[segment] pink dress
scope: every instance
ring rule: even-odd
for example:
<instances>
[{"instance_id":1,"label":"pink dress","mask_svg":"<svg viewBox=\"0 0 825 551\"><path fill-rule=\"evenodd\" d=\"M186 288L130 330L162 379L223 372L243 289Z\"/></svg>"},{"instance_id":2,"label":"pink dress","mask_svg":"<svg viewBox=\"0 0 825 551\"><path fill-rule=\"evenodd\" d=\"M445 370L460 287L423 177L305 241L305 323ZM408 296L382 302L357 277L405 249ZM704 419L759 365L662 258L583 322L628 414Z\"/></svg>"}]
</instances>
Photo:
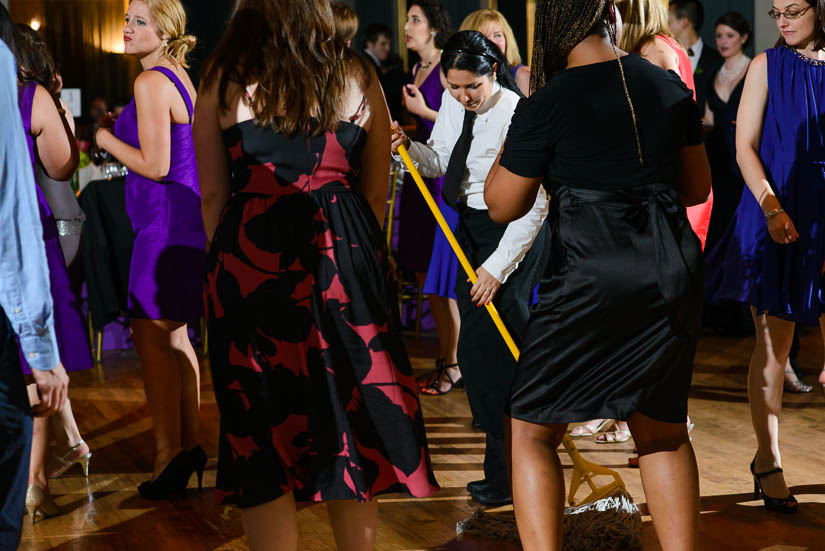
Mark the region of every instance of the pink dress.
<instances>
[{"instance_id":1,"label":"pink dress","mask_svg":"<svg viewBox=\"0 0 825 551\"><path fill-rule=\"evenodd\" d=\"M691 227L699 238L704 251L704 249L707 238L713 204L713 194L711 190L708 200L702 204L687 208L687 214ZM685 51L675 39L664 35L657 35L657 37L663 41L671 48L675 51L679 59L679 75L681 79L689 89L693 90L695 100L696 96L693 72L689 57Z\"/></svg>"}]
</instances>

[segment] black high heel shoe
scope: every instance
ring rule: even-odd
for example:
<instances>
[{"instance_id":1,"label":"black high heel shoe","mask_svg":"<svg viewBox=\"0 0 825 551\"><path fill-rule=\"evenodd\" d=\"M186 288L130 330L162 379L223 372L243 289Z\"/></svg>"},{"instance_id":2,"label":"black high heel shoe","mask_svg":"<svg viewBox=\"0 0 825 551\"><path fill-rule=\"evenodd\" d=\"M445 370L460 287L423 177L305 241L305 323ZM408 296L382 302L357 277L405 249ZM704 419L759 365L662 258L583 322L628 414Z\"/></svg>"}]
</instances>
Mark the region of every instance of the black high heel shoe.
<instances>
[{"instance_id":1,"label":"black high heel shoe","mask_svg":"<svg viewBox=\"0 0 825 551\"><path fill-rule=\"evenodd\" d=\"M421 388L420 393L431 396L440 396L448 393L455 388L464 388L463 376L459 376L457 379L453 380L447 369L453 367L459 367L458 363L452 364L442 364L438 376L427 386ZM449 384L446 390L441 391L441 383L443 378L446 378L446 382Z\"/></svg>"},{"instance_id":2,"label":"black high heel shoe","mask_svg":"<svg viewBox=\"0 0 825 551\"><path fill-rule=\"evenodd\" d=\"M783 468L778 468L762 473L755 473L755 464L756 456L750 464L750 470L754 479L754 500L762 498L766 509L770 511L788 513L792 513L798 511L798 501L790 492L786 498L775 498L767 496L762 488L760 480L765 477L783 472Z\"/></svg>"},{"instance_id":3,"label":"black high heel shoe","mask_svg":"<svg viewBox=\"0 0 825 551\"><path fill-rule=\"evenodd\" d=\"M143 482L138 487L138 491L143 498L156 500L165 498L170 494L183 491L187 486L190 478L195 470L191 461L189 453L182 451L173 458L156 479Z\"/></svg>"},{"instance_id":4,"label":"black high heel shoe","mask_svg":"<svg viewBox=\"0 0 825 551\"><path fill-rule=\"evenodd\" d=\"M437 358L435 361L435 368L416 379L420 390L421 389L431 386L433 382L440 378L442 373L443 373L446 362L446 358Z\"/></svg>"},{"instance_id":5,"label":"black high heel shoe","mask_svg":"<svg viewBox=\"0 0 825 551\"><path fill-rule=\"evenodd\" d=\"M203 474L207 461L207 455L201 446L197 445L188 452L190 463L192 468L197 475L198 481L198 490L202 492L202 480Z\"/></svg>"}]
</instances>

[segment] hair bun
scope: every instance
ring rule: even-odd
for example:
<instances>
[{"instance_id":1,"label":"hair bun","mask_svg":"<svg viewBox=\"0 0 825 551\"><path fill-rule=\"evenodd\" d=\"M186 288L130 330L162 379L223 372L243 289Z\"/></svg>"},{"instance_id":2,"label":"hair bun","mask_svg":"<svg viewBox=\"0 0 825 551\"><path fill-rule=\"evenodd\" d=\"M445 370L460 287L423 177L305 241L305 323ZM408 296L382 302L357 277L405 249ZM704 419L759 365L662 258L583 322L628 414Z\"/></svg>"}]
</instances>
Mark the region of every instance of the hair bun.
<instances>
[{"instance_id":1,"label":"hair bun","mask_svg":"<svg viewBox=\"0 0 825 551\"><path fill-rule=\"evenodd\" d=\"M188 51L194 48L197 42L197 38L192 35L185 35L173 37L169 39L169 43L180 43L186 46Z\"/></svg>"},{"instance_id":2,"label":"hair bun","mask_svg":"<svg viewBox=\"0 0 825 551\"><path fill-rule=\"evenodd\" d=\"M186 60L187 55L195 46L197 42L196 36L188 35L169 38L165 51L166 55L171 58L184 67L188 67Z\"/></svg>"}]
</instances>

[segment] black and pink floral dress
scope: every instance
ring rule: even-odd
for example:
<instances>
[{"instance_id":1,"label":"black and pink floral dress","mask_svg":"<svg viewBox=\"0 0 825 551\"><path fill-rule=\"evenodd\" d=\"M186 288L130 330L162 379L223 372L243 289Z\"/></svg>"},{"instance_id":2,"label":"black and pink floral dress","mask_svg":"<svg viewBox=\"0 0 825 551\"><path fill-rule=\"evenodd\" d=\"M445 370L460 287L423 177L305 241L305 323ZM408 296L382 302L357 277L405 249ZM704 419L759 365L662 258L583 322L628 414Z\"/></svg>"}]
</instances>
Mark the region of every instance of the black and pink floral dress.
<instances>
[{"instance_id":1,"label":"black and pink floral dress","mask_svg":"<svg viewBox=\"0 0 825 551\"><path fill-rule=\"evenodd\" d=\"M208 258L205 297L210 343L210 361L221 420L217 488L219 501L250 508L294 491L296 501L343 499L365 501L385 492L405 492L418 497L430 495L438 489L432 470L415 382L400 331L396 293L383 235L365 197L358 190L361 153L366 143L366 131L352 122L342 122L336 131L291 138L248 120L225 130L224 141L231 163L231 196L222 214Z\"/></svg>"}]
</instances>

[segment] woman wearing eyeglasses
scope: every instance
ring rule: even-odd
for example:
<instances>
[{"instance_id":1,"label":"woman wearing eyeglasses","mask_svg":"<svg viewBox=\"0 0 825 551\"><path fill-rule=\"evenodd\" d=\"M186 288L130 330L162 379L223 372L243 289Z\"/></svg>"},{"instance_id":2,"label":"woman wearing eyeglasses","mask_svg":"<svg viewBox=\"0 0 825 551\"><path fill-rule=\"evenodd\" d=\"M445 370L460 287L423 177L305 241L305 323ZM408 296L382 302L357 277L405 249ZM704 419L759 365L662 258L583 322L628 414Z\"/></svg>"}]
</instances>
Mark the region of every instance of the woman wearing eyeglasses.
<instances>
[{"instance_id":1,"label":"woman wearing eyeglasses","mask_svg":"<svg viewBox=\"0 0 825 551\"><path fill-rule=\"evenodd\" d=\"M737 118L736 141L737 160L750 193L744 192L735 217L716 248L709 254L706 293L711 299L734 299L750 305L756 329L756 344L749 367L748 388L751 415L758 447L750 468L754 478L755 498L761 496L768 510L795 512L799 504L786 486L781 467L778 420L782 403L784 369L787 362L795 324L819 325L825 335L825 298L823 294L823 274L825 266L825 227L820 223L825 215L825 144L822 137L825 132L825 31L821 23L825 10L825 0L774 0L770 16L776 20L781 36L778 46L757 56L750 65ZM825 386L825 371L819 379Z\"/></svg>"}]
</instances>

